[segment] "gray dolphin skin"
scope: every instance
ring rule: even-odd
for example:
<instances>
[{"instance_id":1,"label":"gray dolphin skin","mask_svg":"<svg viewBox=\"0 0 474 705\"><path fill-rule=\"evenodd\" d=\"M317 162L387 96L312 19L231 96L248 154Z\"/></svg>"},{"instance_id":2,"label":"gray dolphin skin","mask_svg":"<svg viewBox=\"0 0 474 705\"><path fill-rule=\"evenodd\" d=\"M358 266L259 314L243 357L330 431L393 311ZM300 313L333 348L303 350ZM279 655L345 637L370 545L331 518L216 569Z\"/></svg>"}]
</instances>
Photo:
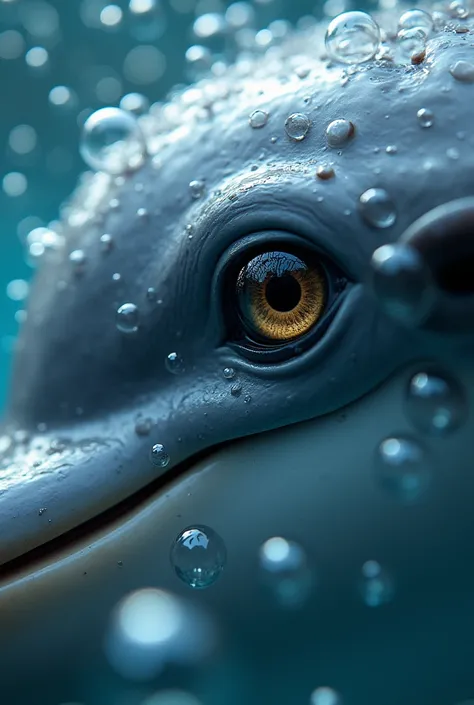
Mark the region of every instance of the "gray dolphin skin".
<instances>
[{"instance_id":1,"label":"gray dolphin skin","mask_svg":"<svg viewBox=\"0 0 474 705\"><path fill-rule=\"evenodd\" d=\"M380 53L365 60L338 61L324 41L327 22L297 32L262 57L243 56L225 72L179 91L138 120L147 156L120 174L88 173L61 215L56 244L45 254L35 282L17 352L9 402L0 439L1 691L5 704L258 705L458 705L474 699L474 431L472 413L474 401L474 21L460 3L436 7L421 50L419 34L397 35L400 7L374 15L383 32ZM187 566L197 552L174 543L187 527L200 527L215 566L193 566L193 576L212 573L207 589L193 590ZM412 39L415 47L407 59L397 54Z\"/></svg>"}]
</instances>

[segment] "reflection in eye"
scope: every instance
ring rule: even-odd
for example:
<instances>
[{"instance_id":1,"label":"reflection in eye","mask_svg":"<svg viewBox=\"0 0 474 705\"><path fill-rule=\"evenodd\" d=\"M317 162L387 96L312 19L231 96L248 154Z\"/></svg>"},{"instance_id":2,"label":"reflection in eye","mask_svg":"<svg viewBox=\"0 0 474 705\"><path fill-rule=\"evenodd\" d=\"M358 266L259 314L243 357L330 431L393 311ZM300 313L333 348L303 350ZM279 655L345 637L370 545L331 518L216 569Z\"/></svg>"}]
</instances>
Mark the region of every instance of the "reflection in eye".
<instances>
[{"instance_id":1,"label":"reflection in eye","mask_svg":"<svg viewBox=\"0 0 474 705\"><path fill-rule=\"evenodd\" d=\"M293 340L308 332L322 317L326 309L327 291L327 284L324 270L315 262L308 263L296 256L282 251L271 251L259 255L250 260L241 270L238 276L236 285L239 316L249 335L263 342L280 343Z\"/></svg>"}]
</instances>

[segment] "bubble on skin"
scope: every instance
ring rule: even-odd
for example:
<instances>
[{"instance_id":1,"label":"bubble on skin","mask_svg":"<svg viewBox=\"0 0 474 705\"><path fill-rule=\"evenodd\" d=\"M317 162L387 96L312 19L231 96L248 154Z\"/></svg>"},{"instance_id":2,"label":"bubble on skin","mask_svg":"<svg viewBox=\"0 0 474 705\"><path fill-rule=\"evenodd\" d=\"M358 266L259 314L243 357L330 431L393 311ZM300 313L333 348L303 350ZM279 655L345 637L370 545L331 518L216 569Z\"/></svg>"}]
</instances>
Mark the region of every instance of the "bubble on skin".
<instances>
[{"instance_id":1,"label":"bubble on skin","mask_svg":"<svg viewBox=\"0 0 474 705\"><path fill-rule=\"evenodd\" d=\"M150 455L152 463L156 466L162 468L166 467L170 461L170 457L165 448L163 444L159 443L152 446Z\"/></svg>"},{"instance_id":2,"label":"bubble on skin","mask_svg":"<svg viewBox=\"0 0 474 705\"><path fill-rule=\"evenodd\" d=\"M232 396L237 397L241 395L242 389L241 385L237 383L237 384L232 385L231 389L230 391Z\"/></svg>"},{"instance_id":3,"label":"bubble on skin","mask_svg":"<svg viewBox=\"0 0 474 705\"><path fill-rule=\"evenodd\" d=\"M467 402L461 386L452 378L444 373L429 370L416 373L409 381L406 397L406 408L407 414L414 426L422 433L438 436L446 435L456 430L464 424L467 418L468 412Z\"/></svg>"},{"instance_id":4,"label":"bubble on skin","mask_svg":"<svg viewBox=\"0 0 474 705\"><path fill-rule=\"evenodd\" d=\"M269 539L261 546L259 553L259 562L262 582L270 591L278 605L285 608L299 608L306 602L313 586L313 577L303 548L295 542L286 540L285 538L276 536Z\"/></svg>"},{"instance_id":5,"label":"bubble on skin","mask_svg":"<svg viewBox=\"0 0 474 705\"><path fill-rule=\"evenodd\" d=\"M136 420L135 427L135 433L139 436L145 436L149 435L154 425L153 419L149 417L141 418Z\"/></svg>"},{"instance_id":6,"label":"bubble on skin","mask_svg":"<svg viewBox=\"0 0 474 705\"><path fill-rule=\"evenodd\" d=\"M299 141L303 140L306 136L311 126L311 122L307 115L300 113L293 113L285 120L285 130L287 134L292 140Z\"/></svg>"},{"instance_id":7,"label":"bubble on skin","mask_svg":"<svg viewBox=\"0 0 474 705\"><path fill-rule=\"evenodd\" d=\"M269 116L267 112L262 110L258 109L252 112L249 116L249 123L252 128L256 129L264 127L267 124Z\"/></svg>"},{"instance_id":8,"label":"bubble on skin","mask_svg":"<svg viewBox=\"0 0 474 705\"><path fill-rule=\"evenodd\" d=\"M373 58L378 51L381 41L381 34L379 26L371 16L363 12L357 11L343 13L335 17L329 24L325 38L326 50L330 58L337 62L348 64L357 64L365 62Z\"/></svg>"},{"instance_id":9,"label":"bubble on skin","mask_svg":"<svg viewBox=\"0 0 474 705\"><path fill-rule=\"evenodd\" d=\"M393 226L396 220L396 210L395 205L389 195L384 189L378 188L371 188L364 192L359 199L359 210L364 220L370 225L377 228L387 228Z\"/></svg>"},{"instance_id":10,"label":"bubble on skin","mask_svg":"<svg viewBox=\"0 0 474 705\"><path fill-rule=\"evenodd\" d=\"M474 83L474 64L470 62L466 61L458 61L451 66L449 70L454 79L466 83Z\"/></svg>"},{"instance_id":11,"label":"bubble on skin","mask_svg":"<svg viewBox=\"0 0 474 705\"><path fill-rule=\"evenodd\" d=\"M361 591L363 600L368 607L378 607L391 601L394 595L394 587L393 580L377 561L373 560L368 560L363 564L361 572Z\"/></svg>"},{"instance_id":12,"label":"bubble on skin","mask_svg":"<svg viewBox=\"0 0 474 705\"><path fill-rule=\"evenodd\" d=\"M192 665L207 657L215 646L216 635L213 623L205 612L167 591L154 588L146 588L137 590L129 594L118 603L112 615L104 644L107 658L114 669L123 677L144 682L154 679L167 664Z\"/></svg>"},{"instance_id":13,"label":"bubble on skin","mask_svg":"<svg viewBox=\"0 0 474 705\"><path fill-rule=\"evenodd\" d=\"M84 124L80 150L81 155L89 167L95 170L104 171L110 174L120 174L130 169L136 169L143 163L146 152L144 137L136 119L130 114L118 108L103 108L92 114Z\"/></svg>"},{"instance_id":14,"label":"bubble on skin","mask_svg":"<svg viewBox=\"0 0 474 705\"><path fill-rule=\"evenodd\" d=\"M229 380L234 378L235 376L235 372L234 368L230 367L225 367L223 370L223 375L225 379Z\"/></svg>"},{"instance_id":15,"label":"bubble on skin","mask_svg":"<svg viewBox=\"0 0 474 705\"><path fill-rule=\"evenodd\" d=\"M419 28L413 28L411 29L406 29L400 30L397 36L397 44L400 51L404 57L409 58L421 54L425 48L427 36L423 30Z\"/></svg>"},{"instance_id":16,"label":"bubble on skin","mask_svg":"<svg viewBox=\"0 0 474 705\"><path fill-rule=\"evenodd\" d=\"M416 29L421 29L425 34L427 36L433 31L434 25L433 19L429 12L419 9L411 9L402 14L399 20L399 30Z\"/></svg>"},{"instance_id":17,"label":"bubble on skin","mask_svg":"<svg viewBox=\"0 0 474 705\"><path fill-rule=\"evenodd\" d=\"M184 372L185 370L184 362L181 356L176 352L172 352L167 355L165 363L167 370L171 373L176 375Z\"/></svg>"},{"instance_id":18,"label":"bubble on skin","mask_svg":"<svg viewBox=\"0 0 474 705\"><path fill-rule=\"evenodd\" d=\"M379 304L387 314L400 321L411 326L421 325L429 316L436 301L436 288L430 270L419 253L413 248L402 245L384 245L374 252L371 259L372 279L372 287Z\"/></svg>"},{"instance_id":19,"label":"bubble on skin","mask_svg":"<svg viewBox=\"0 0 474 705\"><path fill-rule=\"evenodd\" d=\"M211 528L203 525L189 526L178 535L171 548L170 557L171 563L178 577L187 585L195 589L202 589L207 588L214 584L221 574L227 561L227 552L223 539Z\"/></svg>"},{"instance_id":20,"label":"bubble on skin","mask_svg":"<svg viewBox=\"0 0 474 705\"><path fill-rule=\"evenodd\" d=\"M353 123L344 119L338 119L331 122L326 129L326 137L328 145L332 147L339 147L345 144L354 136L355 130Z\"/></svg>"},{"instance_id":21,"label":"bubble on skin","mask_svg":"<svg viewBox=\"0 0 474 705\"><path fill-rule=\"evenodd\" d=\"M407 436L395 436L384 439L379 445L376 454L376 473L378 486L390 496L404 504L414 503L424 494L430 483L430 473L425 451L417 441Z\"/></svg>"},{"instance_id":22,"label":"bubble on skin","mask_svg":"<svg viewBox=\"0 0 474 705\"><path fill-rule=\"evenodd\" d=\"M310 698L310 705L342 705L343 701L339 693L332 688L326 686L324 687L320 687L314 690Z\"/></svg>"},{"instance_id":23,"label":"bubble on skin","mask_svg":"<svg viewBox=\"0 0 474 705\"><path fill-rule=\"evenodd\" d=\"M116 318L116 327L121 333L128 334L133 334L138 331L139 323L139 311L137 306L132 303L124 303L117 309Z\"/></svg>"},{"instance_id":24,"label":"bubble on skin","mask_svg":"<svg viewBox=\"0 0 474 705\"><path fill-rule=\"evenodd\" d=\"M332 166L323 164L318 166L316 172L316 177L324 181L334 178L335 172Z\"/></svg>"},{"instance_id":25,"label":"bubble on skin","mask_svg":"<svg viewBox=\"0 0 474 705\"><path fill-rule=\"evenodd\" d=\"M192 198L196 200L202 197L205 191L205 182L199 179L195 179L197 180L193 180L189 183L189 187L190 193Z\"/></svg>"},{"instance_id":26,"label":"bubble on skin","mask_svg":"<svg viewBox=\"0 0 474 705\"><path fill-rule=\"evenodd\" d=\"M426 128L432 127L434 122L434 113L430 109L422 108L417 111L417 118L419 123L421 127Z\"/></svg>"}]
</instances>

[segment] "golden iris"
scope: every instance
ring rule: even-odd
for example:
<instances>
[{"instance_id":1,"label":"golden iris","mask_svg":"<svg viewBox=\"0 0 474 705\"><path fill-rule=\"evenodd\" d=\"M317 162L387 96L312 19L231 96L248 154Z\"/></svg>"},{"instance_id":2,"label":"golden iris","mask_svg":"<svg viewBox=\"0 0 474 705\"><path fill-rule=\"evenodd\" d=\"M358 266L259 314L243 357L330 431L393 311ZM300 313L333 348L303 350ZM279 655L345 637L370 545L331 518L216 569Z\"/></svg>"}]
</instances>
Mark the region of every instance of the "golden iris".
<instances>
[{"instance_id":1,"label":"golden iris","mask_svg":"<svg viewBox=\"0 0 474 705\"><path fill-rule=\"evenodd\" d=\"M241 317L247 328L259 338L273 342L286 342L301 336L310 330L321 318L325 309L327 294L326 278L321 267L314 263L309 264L295 255L280 251L271 251L256 256L243 267L238 275L237 286L238 301Z\"/></svg>"}]
</instances>

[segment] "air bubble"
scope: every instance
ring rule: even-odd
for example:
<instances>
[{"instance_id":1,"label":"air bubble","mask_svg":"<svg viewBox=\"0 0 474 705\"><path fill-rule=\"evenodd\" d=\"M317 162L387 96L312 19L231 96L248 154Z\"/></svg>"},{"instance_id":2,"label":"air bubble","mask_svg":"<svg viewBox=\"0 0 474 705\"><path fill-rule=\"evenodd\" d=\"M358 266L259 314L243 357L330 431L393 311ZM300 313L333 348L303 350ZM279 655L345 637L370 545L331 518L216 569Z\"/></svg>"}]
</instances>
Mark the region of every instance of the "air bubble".
<instances>
[{"instance_id":1,"label":"air bubble","mask_svg":"<svg viewBox=\"0 0 474 705\"><path fill-rule=\"evenodd\" d=\"M146 417L144 418L140 418L136 420L135 427L135 433L139 436L145 436L149 435L154 424L153 418Z\"/></svg>"},{"instance_id":2,"label":"air bubble","mask_svg":"<svg viewBox=\"0 0 474 705\"><path fill-rule=\"evenodd\" d=\"M200 180L192 180L189 184L189 188L192 198L196 200L202 197L205 191L205 185L204 181Z\"/></svg>"},{"instance_id":3,"label":"air bubble","mask_svg":"<svg viewBox=\"0 0 474 705\"><path fill-rule=\"evenodd\" d=\"M359 11L351 11L339 15L330 22L325 37L325 44L328 55L335 61L350 64L357 64L365 62L373 58L378 51L381 41L380 28L370 15Z\"/></svg>"},{"instance_id":4,"label":"air bubble","mask_svg":"<svg viewBox=\"0 0 474 705\"><path fill-rule=\"evenodd\" d=\"M206 588L214 584L221 574L226 564L227 554L225 545L221 537L211 528L203 525L189 526L178 535L171 549L170 558L173 567L177 575L184 583L193 588L198 589Z\"/></svg>"},{"instance_id":5,"label":"air bubble","mask_svg":"<svg viewBox=\"0 0 474 705\"><path fill-rule=\"evenodd\" d=\"M427 319L434 306L436 298L436 291L434 282L430 271L419 253L411 247L402 245L384 245L374 252L371 259L372 277L372 286L379 304L387 314L405 324L412 326L419 326Z\"/></svg>"},{"instance_id":6,"label":"air bubble","mask_svg":"<svg viewBox=\"0 0 474 705\"><path fill-rule=\"evenodd\" d=\"M392 579L376 560L368 560L363 564L361 572L361 591L363 599L366 605L370 607L378 607L391 601L394 594L394 585Z\"/></svg>"},{"instance_id":7,"label":"air bubble","mask_svg":"<svg viewBox=\"0 0 474 705\"><path fill-rule=\"evenodd\" d=\"M332 688L328 687L319 687L311 693L310 701L310 705L342 705L342 699L339 693Z\"/></svg>"},{"instance_id":8,"label":"air bubble","mask_svg":"<svg viewBox=\"0 0 474 705\"><path fill-rule=\"evenodd\" d=\"M158 443L152 446L151 453L151 460L154 465L158 467L163 468L168 465L170 461L170 457L165 448L163 444Z\"/></svg>"},{"instance_id":9,"label":"air bubble","mask_svg":"<svg viewBox=\"0 0 474 705\"><path fill-rule=\"evenodd\" d=\"M185 369L183 360L181 356L176 352L172 352L167 355L165 364L168 371L173 374L177 375L183 373Z\"/></svg>"},{"instance_id":10,"label":"air bubble","mask_svg":"<svg viewBox=\"0 0 474 705\"><path fill-rule=\"evenodd\" d=\"M459 428L467 419L467 403L461 386L451 378L441 373L433 371L422 371L415 374L410 380L407 392L406 403L407 414L416 428L424 433L432 435L445 435Z\"/></svg>"},{"instance_id":11,"label":"air bubble","mask_svg":"<svg viewBox=\"0 0 474 705\"><path fill-rule=\"evenodd\" d=\"M421 29L427 36L432 32L434 25L432 16L426 11L418 9L411 9L402 14L399 20L399 30L416 29Z\"/></svg>"},{"instance_id":12,"label":"air bubble","mask_svg":"<svg viewBox=\"0 0 474 705\"><path fill-rule=\"evenodd\" d=\"M400 30L397 36L398 47L401 53L404 57L409 59L414 56L418 55L424 51L427 37L425 32L419 28L415 28L411 29L406 29Z\"/></svg>"},{"instance_id":13,"label":"air bubble","mask_svg":"<svg viewBox=\"0 0 474 705\"><path fill-rule=\"evenodd\" d=\"M306 554L301 546L296 543L277 536L269 539L260 547L259 559L262 581L271 592L275 600L282 608L297 608L304 604L310 593L313 584L312 573L308 565Z\"/></svg>"},{"instance_id":14,"label":"air bubble","mask_svg":"<svg viewBox=\"0 0 474 705\"><path fill-rule=\"evenodd\" d=\"M132 303L125 303L118 308L116 315L116 326L119 331L125 334L133 334L137 332L139 324L139 314L138 307Z\"/></svg>"},{"instance_id":15,"label":"air bubble","mask_svg":"<svg viewBox=\"0 0 474 705\"><path fill-rule=\"evenodd\" d=\"M300 141L304 139L310 128L311 123L309 118L305 114L299 113L294 113L287 118L285 122L285 129L288 136L295 141Z\"/></svg>"},{"instance_id":16,"label":"air bubble","mask_svg":"<svg viewBox=\"0 0 474 705\"><path fill-rule=\"evenodd\" d=\"M103 252L108 252L112 249L113 245L113 239L111 235L106 233L102 234L100 238L100 242L101 248Z\"/></svg>"},{"instance_id":17,"label":"air bubble","mask_svg":"<svg viewBox=\"0 0 474 705\"><path fill-rule=\"evenodd\" d=\"M376 467L377 483L387 494L400 501L407 504L417 501L423 494L429 485L430 475L425 452L418 442L411 438L404 436L393 436L383 440L377 448L376 459Z\"/></svg>"},{"instance_id":18,"label":"air bubble","mask_svg":"<svg viewBox=\"0 0 474 705\"><path fill-rule=\"evenodd\" d=\"M317 178L325 181L334 178L335 172L332 166L323 164L317 167L316 174Z\"/></svg>"},{"instance_id":19,"label":"air bubble","mask_svg":"<svg viewBox=\"0 0 474 705\"><path fill-rule=\"evenodd\" d=\"M326 129L326 137L328 145L332 147L339 147L343 145L353 137L355 130L353 123L344 119L338 119L331 122Z\"/></svg>"},{"instance_id":20,"label":"air bubble","mask_svg":"<svg viewBox=\"0 0 474 705\"><path fill-rule=\"evenodd\" d=\"M80 151L83 158L90 168L104 171L110 174L120 174L128 170L138 168L143 163L145 156L145 141L141 130L134 116L127 112L118 108L103 108L92 114L84 124Z\"/></svg>"},{"instance_id":21,"label":"air bubble","mask_svg":"<svg viewBox=\"0 0 474 705\"><path fill-rule=\"evenodd\" d=\"M422 108L417 111L417 118L419 123L421 127L426 128L432 127L434 120L434 113L430 109Z\"/></svg>"},{"instance_id":22,"label":"air bubble","mask_svg":"<svg viewBox=\"0 0 474 705\"><path fill-rule=\"evenodd\" d=\"M212 52L209 48L201 45L192 45L187 50L185 54L186 66L186 71L191 81L196 81L206 76L211 69L214 59Z\"/></svg>"},{"instance_id":23,"label":"air bubble","mask_svg":"<svg viewBox=\"0 0 474 705\"><path fill-rule=\"evenodd\" d=\"M249 123L252 128L256 129L264 127L267 124L269 116L267 112L262 110L258 109L250 113L249 119Z\"/></svg>"},{"instance_id":24,"label":"air bubble","mask_svg":"<svg viewBox=\"0 0 474 705\"><path fill-rule=\"evenodd\" d=\"M359 209L362 216L367 223L372 226L378 228L387 228L392 226L396 220L396 211L394 203L386 191L380 188L371 188L366 191L360 196L359 203Z\"/></svg>"},{"instance_id":25,"label":"air bubble","mask_svg":"<svg viewBox=\"0 0 474 705\"><path fill-rule=\"evenodd\" d=\"M86 262L86 256L83 250L78 249L73 251L69 255L69 260L76 274L82 274L84 270Z\"/></svg>"},{"instance_id":26,"label":"air bubble","mask_svg":"<svg viewBox=\"0 0 474 705\"><path fill-rule=\"evenodd\" d=\"M149 102L147 97L139 93L133 92L123 96L119 105L120 109L133 114L133 115L138 116L144 115L149 109Z\"/></svg>"},{"instance_id":27,"label":"air bubble","mask_svg":"<svg viewBox=\"0 0 474 705\"><path fill-rule=\"evenodd\" d=\"M223 374L224 378L229 380L234 378L235 376L235 370L231 367L225 367L223 370Z\"/></svg>"}]
</instances>

